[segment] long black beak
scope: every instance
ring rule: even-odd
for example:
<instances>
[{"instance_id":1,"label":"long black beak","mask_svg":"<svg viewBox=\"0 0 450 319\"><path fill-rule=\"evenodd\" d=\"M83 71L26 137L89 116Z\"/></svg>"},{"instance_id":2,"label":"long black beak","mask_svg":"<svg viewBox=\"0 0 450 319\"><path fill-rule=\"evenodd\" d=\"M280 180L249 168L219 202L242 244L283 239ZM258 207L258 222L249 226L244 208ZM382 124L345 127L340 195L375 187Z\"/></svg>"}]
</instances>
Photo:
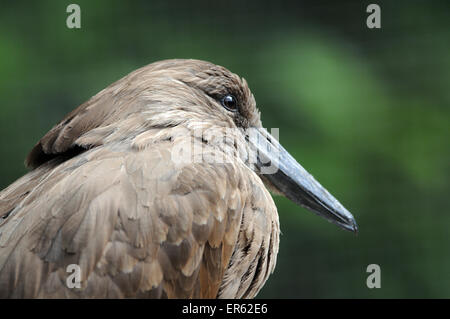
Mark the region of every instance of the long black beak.
<instances>
[{"instance_id":1,"label":"long black beak","mask_svg":"<svg viewBox=\"0 0 450 319\"><path fill-rule=\"evenodd\" d=\"M325 218L329 221L345 229L356 233L358 229L355 219L350 212L346 209L299 164L280 144L275 138L264 129L259 128L252 130L248 137L250 144L256 148L257 154L256 165L263 179L267 179L276 189L293 202L304 207Z\"/></svg>"}]
</instances>

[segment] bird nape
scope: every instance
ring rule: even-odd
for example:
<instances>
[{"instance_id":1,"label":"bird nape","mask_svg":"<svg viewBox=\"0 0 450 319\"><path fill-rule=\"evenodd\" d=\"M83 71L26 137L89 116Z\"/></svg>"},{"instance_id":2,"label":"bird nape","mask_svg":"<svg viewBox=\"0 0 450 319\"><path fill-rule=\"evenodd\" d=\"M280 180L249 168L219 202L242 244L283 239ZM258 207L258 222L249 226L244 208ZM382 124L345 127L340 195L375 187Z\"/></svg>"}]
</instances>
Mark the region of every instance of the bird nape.
<instances>
[{"instance_id":1,"label":"bird nape","mask_svg":"<svg viewBox=\"0 0 450 319\"><path fill-rule=\"evenodd\" d=\"M112 84L70 113L35 145L26 159L26 165L32 170L0 193L0 298L252 298L258 293L274 269L279 245L279 223L277 209L268 190L281 194L343 228L356 232L357 226L351 214L310 175L295 160L262 126L254 98L245 80L221 67L202 60L162 60L139 69Z\"/></svg>"}]
</instances>

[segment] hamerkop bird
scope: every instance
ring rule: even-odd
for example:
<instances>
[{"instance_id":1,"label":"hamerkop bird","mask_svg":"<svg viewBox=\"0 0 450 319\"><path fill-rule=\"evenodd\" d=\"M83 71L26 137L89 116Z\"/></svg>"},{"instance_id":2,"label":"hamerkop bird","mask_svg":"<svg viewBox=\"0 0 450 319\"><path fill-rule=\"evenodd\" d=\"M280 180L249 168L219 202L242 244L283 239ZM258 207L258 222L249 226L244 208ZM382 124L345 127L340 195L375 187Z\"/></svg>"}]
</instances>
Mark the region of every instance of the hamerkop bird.
<instances>
[{"instance_id":1,"label":"hamerkop bird","mask_svg":"<svg viewBox=\"0 0 450 319\"><path fill-rule=\"evenodd\" d=\"M131 73L103 90L69 114L36 144L26 159L26 165L32 170L0 193L0 297L19 298L253 298L274 270L279 244L279 223L277 209L268 190L281 194L347 230L356 231L357 226L351 214L290 156L262 126L254 98L244 80L221 66L197 60L167 60L148 65ZM78 276L72 282L67 278L73 274ZM202 151L191 152L198 145Z\"/></svg>"}]
</instances>

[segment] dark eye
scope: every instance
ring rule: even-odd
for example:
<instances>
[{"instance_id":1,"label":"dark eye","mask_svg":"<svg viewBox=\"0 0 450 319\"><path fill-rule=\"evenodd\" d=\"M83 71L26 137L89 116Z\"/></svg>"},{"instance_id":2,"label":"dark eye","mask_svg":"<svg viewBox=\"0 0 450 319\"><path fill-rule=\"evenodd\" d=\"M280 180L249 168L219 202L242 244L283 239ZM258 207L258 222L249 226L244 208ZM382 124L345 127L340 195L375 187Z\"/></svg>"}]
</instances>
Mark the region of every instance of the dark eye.
<instances>
[{"instance_id":1,"label":"dark eye","mask_svg":"<svg viewBox=\"0 0 450 319\"><path fill-rule=\"evenodd\" d=\"M224 107L230 111L234 111L233 112L237 111L238 106L237 99L232 95L227 95L222 98L221 102Z\"/></svg>"}]
</instances>

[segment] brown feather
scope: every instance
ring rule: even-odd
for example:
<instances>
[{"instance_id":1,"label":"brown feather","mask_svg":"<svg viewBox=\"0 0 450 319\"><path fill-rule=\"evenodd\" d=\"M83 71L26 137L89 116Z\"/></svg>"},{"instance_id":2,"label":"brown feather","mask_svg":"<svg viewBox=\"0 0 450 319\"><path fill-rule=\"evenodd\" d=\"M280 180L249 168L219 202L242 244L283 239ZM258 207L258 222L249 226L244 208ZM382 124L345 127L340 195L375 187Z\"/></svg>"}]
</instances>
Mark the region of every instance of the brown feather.
<instances>
[{"instance_id":1,"label":"brown feather","mask_svg":"<svg viewBox=\"0 0 450 319\"><path fill-rule=\"evenodd\" d=\"M32 170L0 193L0 297L21 298L127 298L134 297L165 298L230 298L255 296L274 268L278 246L279 226L276 208L261 179L238 157L231 163L207 163L203 162L175 163L171 157L175 146L186 145L197 139L193 128L207 128L219 132L224 128L260 126L259 114L246 82L222 67L196 60L169 60L156 63L135 71L110 86L70 113L37 143L25 161ZM242 100L241 113L233 119L212 97L229 89ZM68 288L66 266L77 263L81 268L82 288ZM211 140L204 140L205 154L219 151L228 156L226 146Z\"/></svg>"}]
</instances>

